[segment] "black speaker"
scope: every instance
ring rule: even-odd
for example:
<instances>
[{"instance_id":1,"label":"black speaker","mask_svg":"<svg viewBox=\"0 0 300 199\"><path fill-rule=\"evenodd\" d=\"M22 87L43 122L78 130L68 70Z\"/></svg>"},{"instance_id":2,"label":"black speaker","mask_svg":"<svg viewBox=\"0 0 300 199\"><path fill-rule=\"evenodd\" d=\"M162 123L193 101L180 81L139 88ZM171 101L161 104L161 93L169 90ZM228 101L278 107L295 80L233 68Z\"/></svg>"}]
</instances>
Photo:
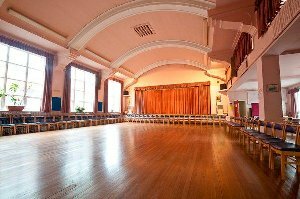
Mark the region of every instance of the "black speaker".
<instances>
[{"instance_id":1,"label":"black speaker","mask_svg":"<svg viewBox=\"0 0 300 199\"><path fill-rule=\"evenodd\" d=\"M123 92L123 96L129 96L129 91L124 90Z\"/></svg>"},{"instance_id":2,"label":"black speaker","mask_svg":"<svg viewBox=\"0 0 300 199\"><path fill-rule=\"evenodd\" d=\"M227 88L227 84L220 84L220 90L226 90Z\"/></svg>"}]
</instances>

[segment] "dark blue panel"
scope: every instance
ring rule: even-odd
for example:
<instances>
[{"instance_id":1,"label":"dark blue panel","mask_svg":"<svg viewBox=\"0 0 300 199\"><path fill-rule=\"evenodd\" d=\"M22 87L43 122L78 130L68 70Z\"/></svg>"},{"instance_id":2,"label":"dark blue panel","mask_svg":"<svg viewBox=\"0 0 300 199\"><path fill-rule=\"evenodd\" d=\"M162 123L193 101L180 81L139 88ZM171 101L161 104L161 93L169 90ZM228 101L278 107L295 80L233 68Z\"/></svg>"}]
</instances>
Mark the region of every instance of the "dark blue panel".
<instances>
[{"instance_id":1,"label":"dark blue panel","mask_svg":"<svg viewBox=\"0 0 300 199\"><path fill-rule=\"evenodd\" d=\"M98 102L98 111L99 111L103 112L102 111L103 102Z\"/></svg>"},{"instance_id":2,"label":"dark blue panel","mask_svg":"<svg viewBox=\"0 0 300 199\"><path fill-rule=\"evenodd\" d=\"M52 97L52 111L61 111L61 98L59 97Z\"/></svg>"}]
</instances>

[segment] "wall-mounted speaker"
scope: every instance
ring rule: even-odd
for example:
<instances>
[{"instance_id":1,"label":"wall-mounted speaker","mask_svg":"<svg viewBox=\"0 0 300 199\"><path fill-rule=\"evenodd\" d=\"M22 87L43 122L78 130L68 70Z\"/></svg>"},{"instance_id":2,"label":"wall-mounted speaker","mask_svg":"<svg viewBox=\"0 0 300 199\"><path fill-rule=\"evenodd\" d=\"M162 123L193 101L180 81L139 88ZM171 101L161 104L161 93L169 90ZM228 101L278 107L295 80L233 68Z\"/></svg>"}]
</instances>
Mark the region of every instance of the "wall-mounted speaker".
<instances>
[{"instance_id":1,"label":"wall-mounted speaker","mask_svg":"<svg viewBox=\"0 0 300 199\"><path fill-rule=\"evenodd\" d=\"M226 90L227 88L227 84L220 84L220 90Z\"/></svg>"},{"instance_id":2,"label":"wall-mounted speaker","mask_svg":"<svg viewBox=\"0 0 300 199\"><path fill-rule=\"evenodd\" d=\"M123 92L123 96L129 96L129 91L124 90Z\"/></svg>"}]
</instances>

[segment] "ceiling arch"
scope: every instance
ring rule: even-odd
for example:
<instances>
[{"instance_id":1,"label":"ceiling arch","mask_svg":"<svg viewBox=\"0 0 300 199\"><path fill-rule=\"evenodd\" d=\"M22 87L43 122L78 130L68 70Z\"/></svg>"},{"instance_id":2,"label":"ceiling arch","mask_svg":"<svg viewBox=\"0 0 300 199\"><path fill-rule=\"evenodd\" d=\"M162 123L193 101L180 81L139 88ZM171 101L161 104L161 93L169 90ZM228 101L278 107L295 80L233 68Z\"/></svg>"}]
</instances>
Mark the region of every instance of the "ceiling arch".
<instances>
[{"instance_id":1,"label":"ceiling arch","mask_svg":"<svg viewBox=\"0 0 300 199\"><path fill-rule=\"evenodd\" d=\"M170 47L175 48L182 48L191 50L199 52L203 54L207 54L211 49L206 46L200 45L200 44L188 41L174 40L164 40L160 41L154 41L146 43L135 48L130 50L118 58L118 59L111 63L110 67L113 68L118 68L124 64L125 62L134 57L144 52L160 48L166 48Z\"/></svg>"},{"instance_id":2,"label":"ceiling arch","mask_svg":"<svg viewBox=\"0 0 300 199\"><path fill-rule=\"evenodd\" d=\"M179 0L172 2L168 0L159 0L154 2L147 0L137 0L122 5L114 8L100 15L93 20L89 23L69 42L68 47L78 50L82 49L88 42L91 39L97 34L109 26L119 21L135 15L149 12L168 11L183 12L196 15L207 18L208 16L207 10L215 7L215 3L210 2L205 0L190 0L192 1Z\"/></svg>"},{"instance_id":3,"label":"ceiling arch","mask_svg":"<svg viewBox=\"0 0 300 199\"><path fill-rule=\"evenodd\" d=\"M206 71L208 70L208 67L205 65L201 63L195 61L189 60L162 60L149 65L145 67L140 71L136 73L134 78L136 79L143 75L144 74L156 68L167 65L175 65L173 64L187 65L195 67L201 70Z\"/></svg>"}]
</instances>

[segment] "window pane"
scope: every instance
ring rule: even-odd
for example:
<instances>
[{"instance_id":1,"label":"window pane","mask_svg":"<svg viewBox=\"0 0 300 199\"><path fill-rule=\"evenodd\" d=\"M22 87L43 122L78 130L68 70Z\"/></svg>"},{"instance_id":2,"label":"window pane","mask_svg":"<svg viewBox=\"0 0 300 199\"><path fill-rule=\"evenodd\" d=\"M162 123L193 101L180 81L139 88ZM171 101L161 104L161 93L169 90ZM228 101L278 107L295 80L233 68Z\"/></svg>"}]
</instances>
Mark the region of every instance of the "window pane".
<instances>
[{"instance_id":1,"label":"window pane","mask_svg":"<svg viewBox=\"0 0 300 199\"><path fill-rule=\"evenodd\" d=\"M94 93L85 93L85 94L84 98L86 99L84 99L85 101L86 102L93 102L94 100Z\"/></svg>"},{"instance_id":2,"label":"window pane","mask_svg":"<svg viewBox=\"0 0 300 199\"><path fill-rule=\"evenodd\" d=\"M75 74L76 72L76 68L72 67L71 68L71 79L75 79L76 75Z\"/></svg>"},{"instance_id":3,"label":"window pane","mask_svg":"<svg viewBox=\"0 0 300 199\"><path fill-rule=\"evenodd\" d=\"M35 83L44 84L44 79L45 79L44 75L44 71L34 70L36 69L30 69L29 67L28 72L28 81L31 82Z\"/></svg>"},{"instance_id":4,"label":"window pane","mask_svg":"<svg viewBox=\"0 0 300 199\"><path fill-rule=\"evenodd\" d=\"M76 79L79 80L84 81L84 73L85 71L78 69L76 69Z\"/></svg>"},{"instance_id":5,"label":"window pane","mask_svg":"<svg viewBox=\"0 0 300 199\"><path fill-rule=\"evenodd\" d=\"M13 100L12 102L12 100L11 96L9 96L5 97L5 104L6 106L19 105L24 105L24 97L22 96L17 95L13 97L16 99L17 99L17 101L15 105Z\"/></svg>"},{"instance_id":6,"label":"window pane","mask_svg":"<svg viewBox=\"0 0 300 199\"><path fill-rule=\"evenodd\" d=\"M93 112L93 103L85 103L84 108L85 106L85 112Z\"/></svg>"},{"instance_id":7,"label":"window pane","mask_svg":"<svg viewBox=\"0 0 300 199\"><path fill-rule=\"evenodd\" d=\"M33 98L31 98L27 97L27 104L25 108L25 110L30 111L40 111L41 101L41 99Z\"/></svg>"},{"instance_id":8,"label":"window pane","mask_svg":"<svg viewBox=\"0 0 300 199\"><path fill-rule=\"evenodd\" d=\"M38 84L28 83L27 86L27 91L26 96L33 97L43 98L42 97L44 88L43 85Z\"/></svg>"},{"instance_id":9,"label":"window pane","mask_svg":"<svg viewBox=\"0 0 300 199\"><path fill-rule=\"evenodd\" d=\"M7 56L8 46L3 44L4 43L0 43L0 60L5 61L7 61Z\"/></svg>"},{"instance_id":10,"label":"window pane","mask_svg":"<svg viewBox=\"0 0 300 199\"><path fill-rule=\"evenodd\" d=\"M121 112L121 83L111 80L109 80L108 83L108 111L111 112Z\"/></svg>"},{"instance_id":11,"label":"window pane","mask_svg":"<svg viewBox=\"0 0 300 199\"><path fill-rule=\"evenodd\" d=\"M27 55L28 53L24 52L26 51L20 50L12 47L10 48L9 57L9 62L25 66L27 65Z\"/></svg>"},{"instance_id":12,"label":"window pane","mask_svg":"<svg viewBox=\"0 0 300 199\"><path fill-rule=\"evenodd\" d=\"M85 82L76 80L75 85L75 90L82 91L84 91L84 83Z\"/></svg>"},{"instance_id":13,"label":"window pane","mask_svg":"<svg viewBox=\"0 0 300 199\"><path fill-rule=\"evenodd\" d=\"M16 65L12 64L9 64L8 67L8 71L7 78L19 80L21 80L25 81L26 79L26 67Z\"/></svg>"},{"instance_id":14,"label":"window pane","mask_svg":"<svg viewBox=\"0 0 300 199\"><path fill-rule=\"evenodd\" d=\"M75 90L73 89L71 89L71 99L73 102L75 98L74 95ZM72 88L73 88L73 87L72 86Z\"/></svg>"},{"instance_id":15,"label":"window pane","mask_svg":"<svg viewBox=\"0 0 300 199\"><path fill-rule=\"evenodd\" d=\"M0 90L3 89L4 89L4 78L0 78Z\"/></svg>"},{"instance_id":16,"label":"window pane","mask_svg":"<svg viewBox=\"0 0 300 199\"><path fill-rule=\"evenodd\" d=\"M84 103L81 101L75 101L74 104L74 112L75 110L75 109L77 106L82 107L84 106Z\"/></svg>"},{"instance_id":17,"label":"window pane","mask_svg":"<svg viewBox=\"0 0 300 199\"><path fill-rule=\"evenodd\" d=\"M34 68L42 71L45 69L46 62L46 58L45 57L33 54L29 54L29 61L28 65L30 68Z\"/></svg>"},{"instance_id":18,"label":"window pane","mask_svg":"<svg viewBox=\"0 0 300 199\"><path fill-rule=\"evenodd\" d=\"M6 69L6 62L0 61L0 77L5 77Z\"/></svg>"},{"instance_id":19,"label":"window pane","mask_svg":"<svg viewBox=\"0 0 300 199\"><path fill-rule=\"evenodd\" d=\"M75 91L75 100L78 101L83 101L84 99L84 92L80 91Z\"/></svg>"},{"instance_id":20,"label":"window pane","mask_svg":"<svg viewBox=\"0 0 300 199\"><path fill-rule=\"evenodd\" d=\"M25 84L25 82L13 80L7 79L6 90L9 94L13 94L13 92L8 90L10 89L10 88L13 83L14 83L18 84L19 88L18 88L16 93L14 94L24 96Z\"/></svg>"}]
</instances>

